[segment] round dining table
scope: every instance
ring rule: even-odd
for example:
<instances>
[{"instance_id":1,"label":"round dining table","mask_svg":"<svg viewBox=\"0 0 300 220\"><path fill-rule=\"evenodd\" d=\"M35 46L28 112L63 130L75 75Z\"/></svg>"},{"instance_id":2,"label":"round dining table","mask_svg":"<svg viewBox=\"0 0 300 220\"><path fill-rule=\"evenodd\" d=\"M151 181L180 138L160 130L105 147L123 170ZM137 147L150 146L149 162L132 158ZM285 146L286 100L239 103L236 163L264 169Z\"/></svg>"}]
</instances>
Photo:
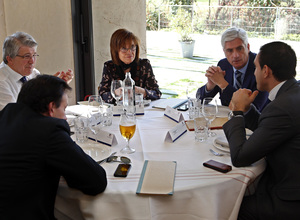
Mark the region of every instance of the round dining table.
<instances>
[{"instance_id":1,"label":"round dining table","mask_svg":"<svg viewBox=\"0 0 300 220\"><path fill-rule=\"evenodd\" d=\"M119 162L104 163L100 165L106 170L108 182L106 190L97 196L88 196L75 189L69 188L63 178L61 178L56 198L55 209L56 214L62 219L110 220L114 219L139 220L222 220L236 220L243 197L254 192L256 184L265 168L265 163L263 159L247 167L236 168L232 165L230 156L215 146L215 138L225 136L222 129L213 130L218 136L210 137L204 142L195 142L194 131L188 130L173 142L166 138L169 131L179 123L166 116L164 110L151 107L158 101L151 101L150 106L145 106L143 115L136 115L136 131L129 144L137 151L132 154L121 154L120 151L126 143L119 130L119 116L113 116L112 125L103 127L104 130L114 135L117 142L110 146L99 143L100 147L109 154L115 151L117 156L125 156L131 159L131 169L126 178L113 176ZM174 183L174 195L141 195L136 193L139 181L145 160L153 161L176 161L177 164ZM204 161L213 160L233 166L229 173L222 173L203 166ZM82 105L68 106L67 109L84 109ZM224 156L215 156L209 149L222 152ZM188 112L181 112L184 120L188 120Z\"/></svg>"}]
</instances>

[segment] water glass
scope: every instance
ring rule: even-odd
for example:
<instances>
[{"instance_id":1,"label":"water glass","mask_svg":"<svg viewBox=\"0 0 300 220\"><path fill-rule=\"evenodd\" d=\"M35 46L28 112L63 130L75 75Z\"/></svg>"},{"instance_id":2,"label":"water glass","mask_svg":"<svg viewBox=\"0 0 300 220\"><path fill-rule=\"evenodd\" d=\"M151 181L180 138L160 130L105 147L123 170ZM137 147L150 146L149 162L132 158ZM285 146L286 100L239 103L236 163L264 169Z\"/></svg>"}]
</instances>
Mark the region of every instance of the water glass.
<instances>
[{"instance_id":1,"label":"water glass","mask_svg":"<svg viewBox=\"0 0 300 220\"><path fill-rule=\"evenodd\" d=\"M108 126L112 125L112 118L113 116L112 107L104 105L103 105L99 107L102 118L102 125L104 126Z\"/></svg>"},{"instance_id":2,"label":"water glass","mask_svg":"<svg viewBox=\"0 0 300 220\"><path fill-rule=\"evenodd\" d=\"M208 130L207 125L207 120L203 116L202 114L198 114L194 119L194 124L195 140L199 142L203 142L207 140L208 135L207 130Z\"/></svg>"},{"instance_id":3,"label":"water glass","mask_svg":"<svg viewBox=\"0 0 300 220\"><path fill-rule=\"evenodd\" d=\"M188 106L189 110L188 111L189 119L193 120L201 111L201 100L197 99L195 99L189 98L188 101Z\"/></svg>"},{"instance_id":4,"label":"water glass","mask_svg":"<svg viewBox=\"0 0 300 220\"><path fill-rule=\"evenodd\" d=\"M76 138L76 142L80 143L84 143L87 142L88 138L88 119L85 117L80 116L80 117L75 118L74 121L75 132Z\"/></svg>"},{"instance_id":5,"label":"water glass","mask_svg":"<svg viewBox=\"0 0 300 220\"><path fill-rule=\"evenodd\" d=\"M143 104L143 94L139 93L141 94L136 94L135 97L135 102L136 106L138 106L142 104Z\"/></svg>"}]
</instances>

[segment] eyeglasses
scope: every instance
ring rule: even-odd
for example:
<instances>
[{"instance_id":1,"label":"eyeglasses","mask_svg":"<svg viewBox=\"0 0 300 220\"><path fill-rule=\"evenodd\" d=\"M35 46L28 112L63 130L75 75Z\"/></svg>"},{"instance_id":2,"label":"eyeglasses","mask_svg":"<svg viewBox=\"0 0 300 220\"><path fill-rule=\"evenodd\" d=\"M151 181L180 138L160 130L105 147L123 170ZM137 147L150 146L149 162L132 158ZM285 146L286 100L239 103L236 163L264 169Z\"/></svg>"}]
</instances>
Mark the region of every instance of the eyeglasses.
<instances>
[{"instance_id":1,"label":"eyeglasses","mask_svg":"<svg viewBox=\"0 0 300 220\"><path fill-rule=\"evenodd\" d=\"M118 160L119 156L111 156L107 158L106 161L106 162L110 163L108 162L122 162L126 164L132 163L131 162L130 158L122 156L121 155L120 160Z\"/></svg>"},{"instance_id":2,"label":"eyeglasses","mask_svg":"<svg viewBox=\"0 0 300 220\"><path fill-rule=\"evenodd\" d=\"M25 55L21 56L23 55L17 55L15 56L20 57L26 60L29 60L33 58L34 59L35 59L40 55L36 54L30 55L31 54L27 54Z\"/></svg>"},{"instance_id":3,"label":"eyeglasses","mask_svg":"<svg viewBox=\"0 0 300 220\"><path fill-rule=\"evenodd\" d=\"M130 46L132 47L130 48L121 47L120 50L122 53L125 53L129 50L133 52L135 52L137 47L136 45L132 45L134 46Z\"/></svg>"}]
</instances>

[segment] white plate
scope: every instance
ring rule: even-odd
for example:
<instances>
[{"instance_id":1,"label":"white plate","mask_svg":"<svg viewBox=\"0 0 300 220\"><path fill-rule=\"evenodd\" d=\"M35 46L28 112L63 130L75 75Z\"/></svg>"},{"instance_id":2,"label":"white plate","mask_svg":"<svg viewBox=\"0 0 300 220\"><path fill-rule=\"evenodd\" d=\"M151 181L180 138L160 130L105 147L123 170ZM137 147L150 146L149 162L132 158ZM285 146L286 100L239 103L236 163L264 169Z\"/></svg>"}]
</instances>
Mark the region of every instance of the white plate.
<instances>
[{"instance_id":1,"label":"white plate","mask_svg":"<svg viewBox=\"0 0 300 220\"><path fill-rule=\"evenodd\" d=\"M218 137L214 139L213 142L214 147L216 147L216 148L225 152L228 152L229 154L230 150L229 147L225 147L216 142L216 139L219 138L224 138L222 137Z\"/></svg>"},{"instance_id":2,"label":"white plate","mask_svg":"<svg viewBox=\"0 0 300 220\"><path fill-rule=\"evenodd\" d=\"M95 161L99 161L104 159L110 156L111 152L111 150L110 148L99 144L100 145L95 145L95 143L91 143L87 142L89 143L80 144L81 147L85 153L92 157Z\"/></svg>"},{"instance_id":3,"label":"white plate","mask_svg":"<svg viewBox=\"0 0 300 220\"><path fill-rule=\"evenodd\" d=\"M80 105L88 106L89 104L89 102L87 101L78 101L77 103ZM105 103L103 101L103 105L106 106L113 106L113 104Z\"/></svg>"},{"instance_id":4,"label":"white plate","mask_svg":"<svg viewBox=\"0 0 300 220\"><path fill-rule=\"evenodd\" d=\"M78 101L77 103L80 105L88 105L89 104L88 101Z\"/></svg>"},{"instance_id":5,"label":"white plate","mask_svg":"<svg viewBox=\"0 0 300 220\"><path fill-rule=\"evenodd\" d=\"M67 121L70 127L74 126L74 119L77 117L73 115L66 115L67 119Z\"/></svg>"},{"instance_id":6,"label":"white plate","mask_svg":"<svg viewBox=\"0 0 300 220\"><path fill-rule=\"evenodd\" d=\"M145 106L149 106L151 102L151 100L143 100L144 107ZM120 101L119 104L122 105L123 103L123 101Z\"/></svg>"}]
</instances>

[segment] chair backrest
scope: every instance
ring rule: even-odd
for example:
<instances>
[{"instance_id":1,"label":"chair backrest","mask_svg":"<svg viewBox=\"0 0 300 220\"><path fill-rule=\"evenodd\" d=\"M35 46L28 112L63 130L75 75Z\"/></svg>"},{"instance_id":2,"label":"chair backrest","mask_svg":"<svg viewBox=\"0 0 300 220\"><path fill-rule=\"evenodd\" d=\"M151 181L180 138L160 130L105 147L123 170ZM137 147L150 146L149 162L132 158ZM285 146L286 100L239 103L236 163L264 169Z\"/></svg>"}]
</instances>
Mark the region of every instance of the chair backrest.
<instances>
[{"instance_id":1,"label":"chair backrest","mask_svg":"<svg viewBox=\"0 0 300 220\"><path fill-rule=\"evenodd\" d=\"M84 97L84 101L88 101L88 98L92 95L87 95Z\"/></svg>"}]
</instances>

